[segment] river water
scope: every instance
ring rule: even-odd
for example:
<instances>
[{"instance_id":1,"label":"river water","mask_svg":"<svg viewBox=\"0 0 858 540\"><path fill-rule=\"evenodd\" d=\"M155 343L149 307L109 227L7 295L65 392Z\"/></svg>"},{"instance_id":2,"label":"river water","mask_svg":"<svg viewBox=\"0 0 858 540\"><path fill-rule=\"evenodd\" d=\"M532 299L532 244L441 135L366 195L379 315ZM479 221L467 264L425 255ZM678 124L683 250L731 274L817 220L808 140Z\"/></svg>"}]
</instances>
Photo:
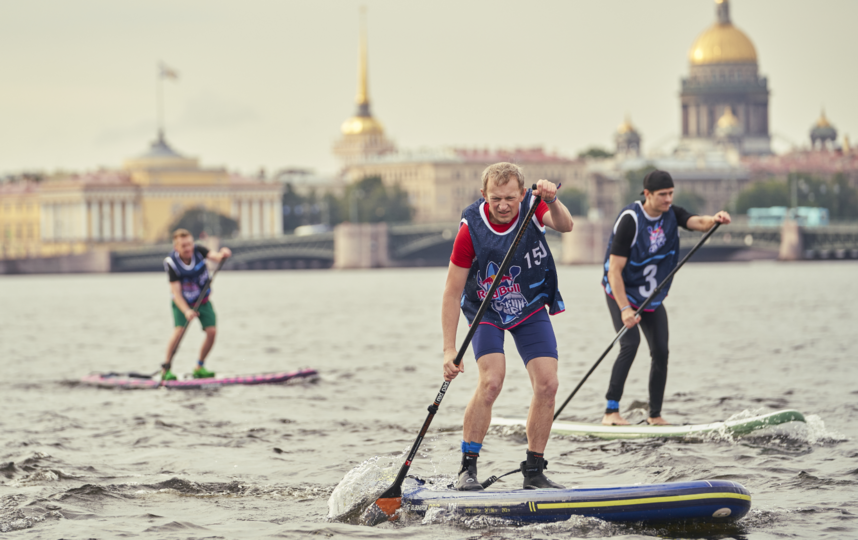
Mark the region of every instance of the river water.
<instances>
[{"instance_id":1,"label":"river water","mask_svg":"<svg viewBox=\"0 0 858 540\"><path fill-rule=\"evenodd\" d=\"M310 367L320 370L319 381L278 386L232 387L201 391L125 391L84 387L76 382L91 371L157 370L171 325L166 278L159 274L2 277L0 283L0 530L7 538L296 538L311 535L363 538L618 538L858 538L858 424L851 419L858 410L858 346L854 305L858 264L849 262L761 263L690 264L679 272L667 303L671 327L671 365L663 415L676 423L699 423L793 407L808 416L809 423L740 439L607 441L552 436L546 452L552 478L568 486L600 486L702 479L728 479L740 482L752 492L752 513L735 525L656 528L579 519L550 525L518 526L480 519L408 521L371 528L329 519L329 500L335 487L353 467L370 475L391 474L402 462L441 383L440 299L445 268L345 271L222 272L215 281L214 301L218 314L218 341L207 366L222 373L252 373ZM559 397L564 399L614 336L596 266L560 267L560 283L569 311L553 318L561 353ZM466 373L454 381L410 472L443 481L456 473L462 414L476 383L476 368L469 352ZM510 471L525 455L522 433L491 430L480 463L480 476ZM529 382L515 349L509 345L507 382L494 410L496 415L525 417L530 396ZM566 419L599 421L613 353L563 412ZM646 401L647 351L643 344L626 386L623 410L636 409ZM203 334L195 328L182 345L175 364L179 371L191 371ZM365 495L356 483L348 494L354 501ZM331 500L333 511L348 500ZM519 487L517 479L500 485Z\"/></svg>"}]
</instances>

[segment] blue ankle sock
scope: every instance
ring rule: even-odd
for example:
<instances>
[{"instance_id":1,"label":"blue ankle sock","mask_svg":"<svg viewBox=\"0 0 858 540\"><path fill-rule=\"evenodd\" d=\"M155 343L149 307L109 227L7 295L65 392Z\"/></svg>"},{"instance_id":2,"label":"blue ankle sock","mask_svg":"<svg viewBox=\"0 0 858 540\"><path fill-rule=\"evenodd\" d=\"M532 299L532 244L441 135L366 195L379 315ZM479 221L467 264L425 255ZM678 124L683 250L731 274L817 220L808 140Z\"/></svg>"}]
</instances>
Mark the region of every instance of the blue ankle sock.
<instances>
[{"instance_id":1,"label":"blue ankle sock","mask_svg":"<svg viewBox=\"0 0 858 540\"><path fill-rule=\"evenodd\" d=\"M462 453L467 453L479 455L479 453L482 447L482 443L472 442L468 443L463 440L461 446Z\"/></svg>"},{"instance_id":2,"label":"blue ankle sock","mask_svg":"<svg viewBox=\"0 0 858 540\"><path fill-rule=\"evenodd\" d=\"M197 362L198 368L202 368L204 364L204 361L202 360L198 360Z\"/></svg>"}]
</instances>

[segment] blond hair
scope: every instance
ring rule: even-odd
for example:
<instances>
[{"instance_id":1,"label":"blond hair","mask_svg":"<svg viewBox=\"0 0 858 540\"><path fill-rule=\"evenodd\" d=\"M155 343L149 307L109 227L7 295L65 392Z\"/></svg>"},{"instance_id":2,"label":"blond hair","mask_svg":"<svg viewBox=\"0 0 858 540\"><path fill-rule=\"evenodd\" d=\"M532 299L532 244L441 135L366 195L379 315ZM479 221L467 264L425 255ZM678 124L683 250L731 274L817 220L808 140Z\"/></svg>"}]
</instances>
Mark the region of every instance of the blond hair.
<instances>
[{"instance_id":1,"label":"blond hair","mask_svg":"<svg viewBox=\"0 0 858 540\"><path fill-rule=\"evenodd\" d=\"M172 237L174 243L179 239L186 238L184 237L189 237L193 238L191 233L185 229L181 228L174 231Z\"/></svg>"},{"instance_id":2,"label":"blond hair","mask_svg":"<svg viewBox=\"0 0 858 540\"><path fill-rule=\"evenodd\" d=\"M487 193L488 182L491 181L495 186L500 186L504 185L514 178L518 181L519 189L523 192L525 188L525 181L524 174L518 166L514 164L506 162L501 162L489 166L482 172L482 185L483 193Z\"/></svg>"}]
</instances>

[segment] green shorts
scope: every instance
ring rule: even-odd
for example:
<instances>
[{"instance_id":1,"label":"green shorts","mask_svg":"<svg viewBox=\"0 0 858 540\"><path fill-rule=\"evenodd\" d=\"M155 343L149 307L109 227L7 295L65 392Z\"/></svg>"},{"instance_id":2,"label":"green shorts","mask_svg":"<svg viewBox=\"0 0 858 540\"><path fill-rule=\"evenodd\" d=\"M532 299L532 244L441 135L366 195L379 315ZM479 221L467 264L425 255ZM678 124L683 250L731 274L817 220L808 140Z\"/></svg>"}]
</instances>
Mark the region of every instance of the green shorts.
<instances>
[{"instance_id":1,"label":"green shorts","mask_svg":"<svg viewBox=\"0 0 858 540\"><path fill-rule=\"evenodd\" d=\"M216 315L211 301L208 301L199 307L199 319L201 322L203 329L216 326ZM174 320L174 326L183 328L188 321L173 300L172 304L172 308Z\"/></svg>"}]
</instances>

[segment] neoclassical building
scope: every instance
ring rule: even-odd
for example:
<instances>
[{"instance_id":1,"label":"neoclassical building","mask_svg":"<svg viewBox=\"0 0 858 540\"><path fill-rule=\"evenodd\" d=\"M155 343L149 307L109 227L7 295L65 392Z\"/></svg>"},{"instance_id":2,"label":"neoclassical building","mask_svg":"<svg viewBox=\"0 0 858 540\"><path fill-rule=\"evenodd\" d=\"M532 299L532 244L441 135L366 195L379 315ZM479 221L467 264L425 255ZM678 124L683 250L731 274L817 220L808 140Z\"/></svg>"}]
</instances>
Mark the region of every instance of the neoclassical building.
<instances>
[{"instance_id":1,"label":"neoclassical building","mask_svg":"<svg viewBox=\"0 0 858 540\"><path fill-rule=\"evenodd\" d=\"M737 144L742 155L765 155L771 153L769 126L769 91L766 78L759 75L757 50L746 34L733 25L731 20L729 0L716 0L716 22L696 39L688 54L690 68L688 77L683 79L680 93L681 111L681 147L691 150L723 139L723 133L719 133L718 121L727 114L736 118L735 126L731 125L731 137Z\"/></svg>"},{"instance_id":2,"label":"neoclassical building","mask_svg":"<svg viewBox=\"0 0 858 540\"><path fill-rule=\"evenodd\" d=\"M174 223L189 209L205 209L236 219L242 239L282 235L282 184L266 183L231 174L222 168L203 168L197 159L181 155L168 144L161 133L146 153L126 160L122 168L53 177L39 182L18 182L0 187L3 202L0 206L0 256L10 258L79 254L94 248L119 249L123 247L168 240Z\"/></svg>"}]
</instances>

